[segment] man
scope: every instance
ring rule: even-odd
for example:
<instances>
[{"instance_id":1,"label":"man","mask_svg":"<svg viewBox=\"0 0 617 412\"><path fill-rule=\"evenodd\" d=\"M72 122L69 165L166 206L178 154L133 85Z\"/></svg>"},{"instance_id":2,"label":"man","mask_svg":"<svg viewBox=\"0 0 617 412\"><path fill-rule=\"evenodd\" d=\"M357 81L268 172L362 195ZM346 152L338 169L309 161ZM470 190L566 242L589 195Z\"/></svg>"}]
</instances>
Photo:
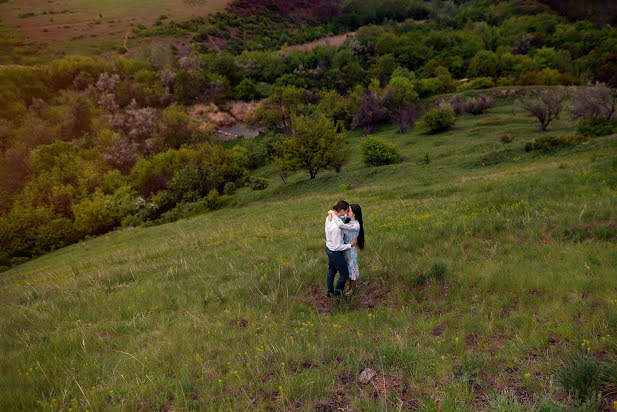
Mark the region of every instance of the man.
<instances>
[{"instance_id":1,"label":"man","mask_svg":"<svg viewBox=\"0 0 617 412\"><path fill-rule=\"evenodd\" d=\"M326 252L328 256L327 297L341 298L343 291L349 275L347 262L344 255L344 251L351 248L355 243L355 241L350 244L344 244L342 231L334 221L329 221L326 216L325 226L326 242ZM349 210L350 206L345 200L340 200L333 208L336 215L340 218L344 219L346 214ZM335 290L334 286L334 278L337 272L340 273Z\"/></svg>"}]
</instances>

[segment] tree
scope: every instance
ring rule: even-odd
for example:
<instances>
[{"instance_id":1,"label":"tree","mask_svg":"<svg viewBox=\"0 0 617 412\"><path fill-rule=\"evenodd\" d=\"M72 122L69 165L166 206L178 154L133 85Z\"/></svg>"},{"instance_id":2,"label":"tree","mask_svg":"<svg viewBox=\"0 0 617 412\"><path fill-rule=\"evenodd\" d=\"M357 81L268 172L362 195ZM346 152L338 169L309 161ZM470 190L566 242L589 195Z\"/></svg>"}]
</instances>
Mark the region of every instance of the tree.
<instances>
[{"instance_id":1,"label":"tree","mask_svg":"<svg viewBox=\"0 0 617 412\"><path fill-rule=\"evenodd\" d=\"M339 132L337 126L332 124L324 115L321 114L315 118L302 115L291 117L291 128L292 132L276 145L279 152L276 161L285 171L303 169L308 171L311 179L314 179L318 172L329 167L340 168L341 164L341 159L345 159L344 144L347 138L344 131Z\"/></svg>"},{"instance_id":2,"label":"tree","mask_svg":"<svg viewBox=\"0 0 617 412\"><path fill-rule=\"evenodd\" d=\"M409 79L405 77L392 77L387 88L387 100L388 106L391 110L395 110L401 107L408 106L418 99L418 94L415 90L413 82Z\"/></svg>"},{"instance_id":3,"label":"tree","mask_svg":"<svg viewBox=\"0 0 617 412\"><path fill-rule=\"evenodd\" d=\"M354 118L353 123L355 127L362 128L365 134L370 134L375 130L378 124L388 119L390 115L388 108L384 107L385 99L376 92L371 90L366 90L363 95L361 100L354 114Z\"/></svg>"},{"instance_id":4,"label":"tree","mask_svg":"<svg viewBox=\"0 0 617 412\"><path fill-rule=\"evenodd\" d=\"M165 149L172 148L178 148L183 144L192 142L197 128L193 127L193 119L187 114L182 106L176 105L171 105L163 110L159 123L160 130L159 135L160 146Z\"/></svg>"},{"instance_id":5,"label":"tree","mask_svg":"<svg viewBox=\"0 0 617 412\"><path fill-rule=\"evenodd\" d=\"M540 123L542 132L546 130L551 121L558 117L563 107L563 104L567 97L567 93L563 87L552 89L544 89L537 91L530 96L521 100L521 105L528 113L537 118Z\"/></svg>"},{"instance_id":6,"label":"tree","mask_svg":"<svg viewBox=\"0 0 617 412\"><path fill-rule=\"evenodd\" d=\"M468 70L470 77L494 77L499 75L501 71L501 63L499 57L494 52L483 50L481 50L474 56L469 65L469 69Z\"/></svg>"},{"instance_id":7,"label":"tree","mask_svg":"<svg viewBox=\"0 0 617 412\"><path fill-rule=\"evenodd\" d=\"M617 90L609 88L605 83L597 83L585 88L574 88L572 91L572 106L570 109L571 116L575 119L600 120L611 120L617 110Z\"/></svg>"},{"instance_id":8,"label":"tree","mask_svg":"<svg viewBox=\"0 0 617 412\"><path fill-rule=\"evenodd\" d=\"M398 127L398 133L405 133L409 129L413 127L417 118L418 109L416 105L408 105L410 106L399 107L395 113L393 117L393 121Z\"/></svg>"},{"instance_id":9,"label":"tree","mask_svg":"<svg viewBox=\"0 0 617 412\"><path fill-rule=\"evenodd\" d=\"M250 100L255 99L257 93L256 89L255 84L251 79L245 78L235 87L234 92L236 98L243 100Z\"/></svg>"}]
</instances>

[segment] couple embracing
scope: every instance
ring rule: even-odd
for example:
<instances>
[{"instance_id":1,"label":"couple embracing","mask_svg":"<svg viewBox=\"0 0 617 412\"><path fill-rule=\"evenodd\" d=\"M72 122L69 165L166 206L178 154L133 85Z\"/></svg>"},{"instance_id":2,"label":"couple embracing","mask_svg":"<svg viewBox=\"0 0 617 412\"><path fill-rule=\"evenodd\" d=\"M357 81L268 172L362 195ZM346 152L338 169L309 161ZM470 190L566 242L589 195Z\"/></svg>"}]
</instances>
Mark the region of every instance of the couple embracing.
<instances>
[{"instance_id":1,"label":"couple embracing","mask_svg":"<svg viewBox=\"0 0 617 412\"><path fill-rule=\"evenodd\" d=\"M328 213L325 223L326 245L326 251L328 258L327 291L327 297L340 299L343 294L346 283L349 283L349 289L346 295L350 295L354 293L359 273L357 261L358 249L363 250L365 245L362 212L358 204L349 205L346 201L340 200ZM337 271L339 275L335 289L334 285L334 279Z\"/></svg>"}]
</instances>

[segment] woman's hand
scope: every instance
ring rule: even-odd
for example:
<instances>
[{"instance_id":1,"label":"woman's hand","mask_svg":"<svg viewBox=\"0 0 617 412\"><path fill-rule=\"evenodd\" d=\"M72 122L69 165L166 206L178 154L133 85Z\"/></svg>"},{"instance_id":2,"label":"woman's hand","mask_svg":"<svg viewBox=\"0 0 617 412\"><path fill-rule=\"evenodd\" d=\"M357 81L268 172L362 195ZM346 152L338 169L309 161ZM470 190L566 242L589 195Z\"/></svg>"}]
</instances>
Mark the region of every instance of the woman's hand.
<instances>
[{"instance_id":1,"label":"woman's hand","mask_svg":"<svg viewBox=\"0 0 617 412\"><path fill-rule=\"evenodd\" d=\"M354 240L350 243L351 247L355 247L357 243L357 239Z\"/></svg>"},{"instance_id":2,"label":"woman's hand","mask_svg":"<svg viewBox=\"0 0 617 412\"><path fill-rule=\"evenodd\" d=\"M328 221L332 221L333 217L335 213L333 210L329 210L328 213Z\"/></svg>"}]
</instances>

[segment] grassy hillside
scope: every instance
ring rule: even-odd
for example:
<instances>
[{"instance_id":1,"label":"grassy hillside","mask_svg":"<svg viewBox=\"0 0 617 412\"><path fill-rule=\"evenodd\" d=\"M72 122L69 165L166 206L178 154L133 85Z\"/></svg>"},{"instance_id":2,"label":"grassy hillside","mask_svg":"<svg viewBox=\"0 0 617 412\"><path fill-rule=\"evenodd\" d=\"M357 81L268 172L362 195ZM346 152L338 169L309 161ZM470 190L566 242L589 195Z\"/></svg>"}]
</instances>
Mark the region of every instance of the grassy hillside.
<instances>
[{"instance_id":1,"label":"grassy hillside","mask_svg":"<svg viewBox=\"0 0 617 412\"><path fill-rule=\"evenodd\" d=\"M25 40L39 45L39 54L55 56L62 54L91 54L98 52L119 49L123 46L125 37L130 33L132 26L139 24L152 25L159 16L164 15L171 19L180 20L195 16L222 11L227 4L228 0L151 0L147 2L140 0L77 0L59 1L29 0L17 2L5 2L0 5L0 14L3 24L20 35ZM138 43L131 41L126 45L132 47Z\"/></svg>"},{"instance_id":2,"label":"grassy hillside","mask_svg":"<svg viewBox=\"0 0 617 412\"><path fill-rule=\"evenodd\" d=\"M258 171L271 182L267 190L257 193L244 188L235 195L239 206L156 227L121 230L67 247L2 273L0 281L0 408L4 410L91 410L212 409L371 410L394 409L449 410L557 410L582 405L582 410L609 409L617 399L617 376L602 375L597 385L588 379L617 358L617 136L590 139L574 147L548 153L524 152L523 144L540 135L533 120L512 112L510 103L503 103L483 116L460 118L453 130L439 135L426 135L419 126L403 135L388 126L377 133L401 147L403 163L371 169L361 164L358 133L349 133L350 162L340 174L326 171L310 182L307 173L297 173L283 186L269 167ZM341 197L364 206L368 248L359 257L362 283L356 297L336 305L324 299L326 259L324 248L323 221L326 210ZM568 121L556 121L549 134L573 133ZM358 382L360 372L369 366L378 373L368 385ZM515 140L505 147L498 138L508 132Z\"/></svg>"}]
</instances>

